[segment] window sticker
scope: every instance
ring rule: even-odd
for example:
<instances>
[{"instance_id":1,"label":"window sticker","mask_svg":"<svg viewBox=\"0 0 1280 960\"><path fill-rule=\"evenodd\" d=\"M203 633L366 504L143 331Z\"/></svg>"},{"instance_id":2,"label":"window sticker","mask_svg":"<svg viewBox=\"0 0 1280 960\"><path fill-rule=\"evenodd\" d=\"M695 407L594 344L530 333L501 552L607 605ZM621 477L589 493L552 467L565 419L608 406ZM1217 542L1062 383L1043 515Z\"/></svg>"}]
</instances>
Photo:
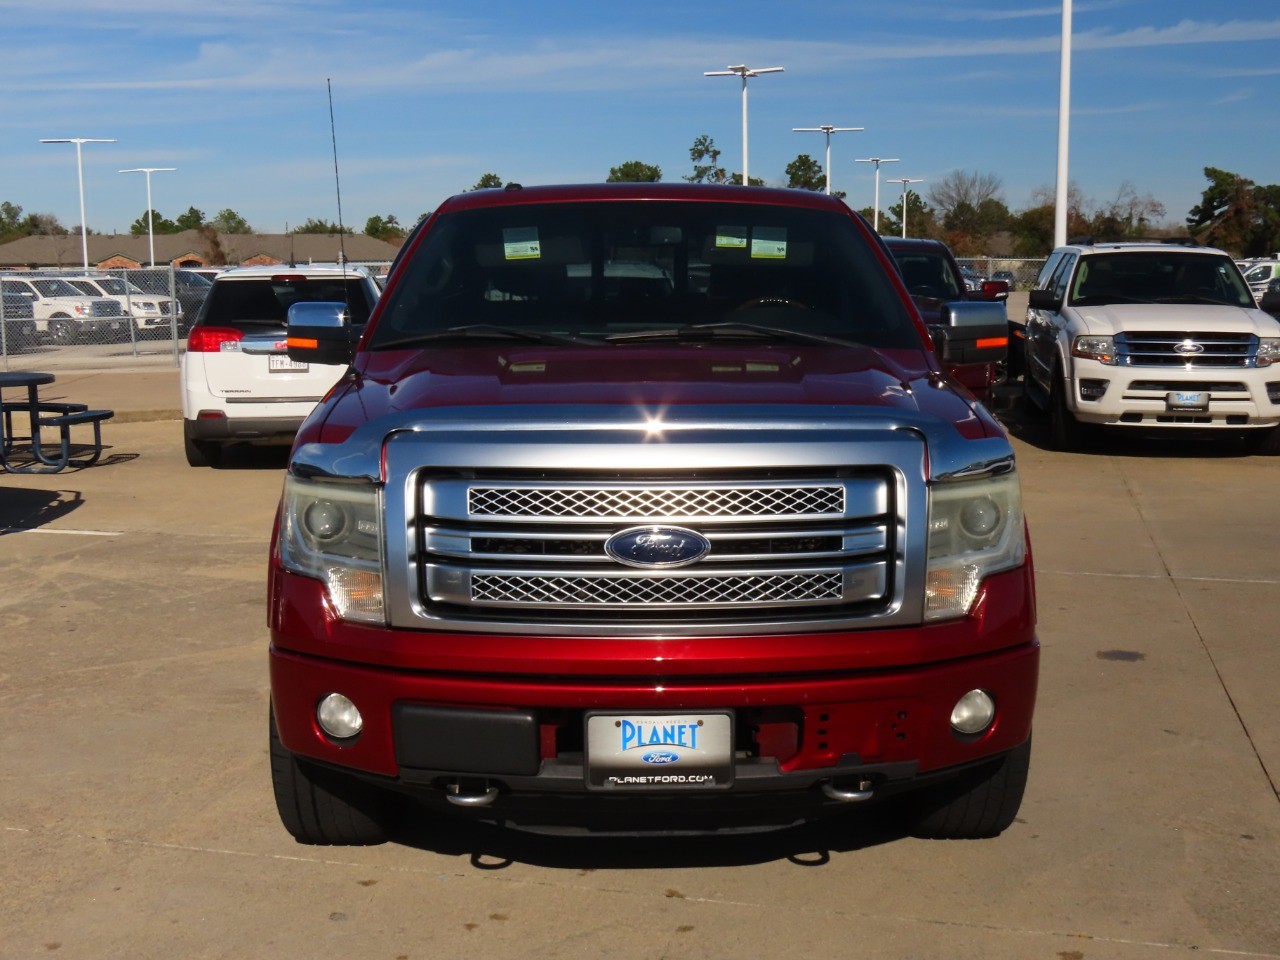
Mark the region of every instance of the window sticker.
<instances>
[{"instance_id":1,"label":"window sticker","mask_svg":"<svg viewBox=\"0 0 1280 960\"><path fill-rule=\"evenodd\" d=\"M748 232L746 226L717 226L715 234L715 248L720 249L746 249L748 244Z\"/></svg>"},{"instance_id":2,"label":"window sticker","mask_svg":"<svg viewBox=\"0 0 1280 960\"><path fill-rule=\"evenodd\" d=\"M753 232L751 244L751 259L785 259L787 255L786 227L757 227Z\"/></svg>"},{"instance_id":3,"label":"window sticker","mask_svg":"<svg viewBox=\"0 0 1280 960\"><path fill-rule=\"evenodd\" d=\"M518 228L503 228L504 254L506 260L517 260L540 259L541 253L537 227L520 227Z\"/></svg>"}]
</instances>

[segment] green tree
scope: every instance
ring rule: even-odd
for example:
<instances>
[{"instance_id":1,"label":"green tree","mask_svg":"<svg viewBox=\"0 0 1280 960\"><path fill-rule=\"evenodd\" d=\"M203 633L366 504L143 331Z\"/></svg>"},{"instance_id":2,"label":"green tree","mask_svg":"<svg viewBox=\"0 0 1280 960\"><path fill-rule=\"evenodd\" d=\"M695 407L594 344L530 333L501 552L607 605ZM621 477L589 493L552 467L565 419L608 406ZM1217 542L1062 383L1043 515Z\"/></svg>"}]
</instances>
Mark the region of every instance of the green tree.
<instances>
[{"instance_id":1,"label":"green tree","mask_svg":"<svg viewBox=\"0 0 1280 960\"><path fill-rule=\"evenodd\" d=\"M826 179L822 165L806 154L800 154L790 163L786 167L784 172L788 175L787 187L814 191L824 191L826 187Z\"/></svg>"},{"instance_id":2,"label":"green tree","mask_svg":"<svg viewBox=\"0 0 1280 960\"><path fill-rule=\"evenodd\" d=\"M235 211L229 208L223 208L208 224L220 233L229 234L247 234L252 233L252 228L244 218Z\"/></svg>"},{"instance_id":3,"label":"green tree","mask_svg":"<svg viewBox=\"0 0 1280 960\"><path fill-rule=\"evenodd\" d=\"M693 167L693 173L682 178L688 182L697 183L723 184L727 182L726 170L718 164L720 152L715 146L714 141L708 134L702 134L696 138L689 151Z\"/></svg>"},{"instance_id":4,"label":"green tree","mask_svg":"<svg viewBox=\"0 0 1280 960\"><path fill-rule=\"evenodd\" d=\"M915 190L907 193L907 234L912 237L936 237L938 232L937 217L936 213ZM898 203L888 208L880 221L880 233L884 235L901 235L902 227L903 205L900 198Z\"/></svg>"},{"instance_id":5,"label":"green tree","mask_svg":"<svg viewBox=\"0 0 1280 960\"><path fill-rule=\"evenodd\" d=\"M1208 166L1203 172L1211 184L1203 191L1201 203L1192 208L1186 219L1187 225L1197 237L1208 243L1245 257L1269 255L1280 248L1280 185L1259 186L1240 175Z\"/></svg>"},{"instance_id":6,"label":"green tree","mask_svg":"<svg viewBox=\"0 0 1280 960\"><path fill-rule=\"evenodd\" d=\"M733 185L742 185L742 175L739 171L731 174L726 182ZM762 178L750 177L749 186L766 186L765 182Z\"/></svg>"},{"instance_id":7,"label":"green tree","mask_svg":"<svg viewBox=\"0 0 1280 960\"><path fill-rule=\"evenodd\" d=\"M7 236L16 232L21 225L23 208L6 201L0 203L0 235Z\"/></svg>"},{"instance_id":8,"label":"green tree","mask_svg":"<svg viewBox=\"0 0 1280 960\"><path fill-rule=\"evenodd\" d=\"M174 232L197 229L206 224L204 212L191 205L186 212L178 216L174 222L176 228Z\"/></svg>"},{"instance_id":9,"label":"green tree","mask_svg":"<svg viewBox=\"0 0 1280 960\"><path fill-rule=\"evenodd\" d=\"M605 182L660 182L662 175L661 170L659 166L644 163L640 161L628 161L616 167L612 167Z\"/></svg>"},{"instance_id":10,"label":"green tree","mask_svg":"<svg viewBox=\"0 0 1280 960\"><path fill-rule=\"evenodd\" d=\"M151 213L150 228L151 232L156 235L171 234L179 231L175 222L164 217L152 208ZM147 236L149 228L148 212L144 211L130 226L130 235L135 236Z\"/></svg>"},{"instance_id":11,"label":"green tree","mask_svg":"<svg viewBox=\"0 0 1280 960\"><path fill-rule=\"evenodd\" d=\"M293 229L290 233L297 234L314 234L333 235L341 233L347 235L352 235L354 231L348 227L339 228L338 223L331 223L323 219L308 218L304 224Z\"/></svg>"},{"instance_id":12,"label":"green tree","mask_svg":"<svg viewBox=\"0 0 1280 960\"><path fill-rule=\"evenodd\" d=\"M497 174L490 172L482 175L477 182L471 189L476 190L498 188L503 187L503 181Z\"/></svg>"},{"instance_id":13,"label":"green tree","mask_svg":"<svg viewBox=\"0 0 1280 960\"><path fill-rule=\"evenodd\" d=\"M364 230L365 235L385 241L404 238L405 232L393 213L385 217L375 215L368 218Z\"/></svg>"}]
</instances>

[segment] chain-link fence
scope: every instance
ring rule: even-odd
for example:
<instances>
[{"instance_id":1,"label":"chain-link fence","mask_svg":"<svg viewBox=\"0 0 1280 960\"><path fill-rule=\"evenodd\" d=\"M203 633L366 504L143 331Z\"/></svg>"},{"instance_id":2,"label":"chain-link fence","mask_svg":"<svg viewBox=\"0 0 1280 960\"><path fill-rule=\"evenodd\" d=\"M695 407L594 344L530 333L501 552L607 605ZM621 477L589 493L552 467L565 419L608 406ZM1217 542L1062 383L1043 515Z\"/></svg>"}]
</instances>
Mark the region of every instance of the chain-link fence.
<instances>
[{"instance_id":1,"label":"chain-link fence","mask_svg":"<svg viewBox=\"0 0 1280 960\"><path fill-rule=\"evenodd\" d=\"M1029 259L986 257L957 258L961 267L984 279L1001 280L1008 282L1012 291L1026 290L1030 289L1044 264L1045 259Z\"/></svg>"},{"instance_id":2,"label":"chain-link fence","mask_svg":"<svg viewBox=\"0 0 1280 960\"><path fill-rule=\"evenodd\" d=\"M5 369L34 369L48 366L111 367L141 360L164 365L176 365L217 269L148 268L80 271L47 269L5 273L0 280L0 365ZM365 264L376 276L386 273L387 263Z\"/></svg>"}]
</instances>

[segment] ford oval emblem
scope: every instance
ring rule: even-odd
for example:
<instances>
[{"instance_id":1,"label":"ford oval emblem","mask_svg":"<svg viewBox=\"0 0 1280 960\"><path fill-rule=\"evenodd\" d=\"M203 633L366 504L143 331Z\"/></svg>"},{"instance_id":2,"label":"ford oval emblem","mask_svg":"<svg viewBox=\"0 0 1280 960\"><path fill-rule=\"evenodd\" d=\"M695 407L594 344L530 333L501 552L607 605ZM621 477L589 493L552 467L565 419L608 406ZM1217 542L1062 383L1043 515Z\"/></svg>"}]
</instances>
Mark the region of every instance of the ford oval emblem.
<instances>
[{"instance_id":1,"label":"ford oval emblem","mask_svg":"<svg viewBox=\"0 0 1280 960\"><path fill-rule=\"evenodd\" d=\"M1173 348L1175 353L1182 355L1196 355L1204 352L1205 348L1203 345L1189 339L1186 339L1181 342L1175 344Z\"/></svg>"},{"instance_id":2,"label":"ford oval emblem","mask_svg":"<svg viewBox=\"0 0 1280 960\"><path fill-rule=\"evenodd\" d=\"M649 568L670 568L690 565L702 559L711 550L711 544L705 537L695 531L680 527L668 526L648 526L627 529L611 536L605 543L605 551L612 559L630 566Z\"/></svg>"},{"instance_id":3,"label":"ford oval emblem","mask_svg":"<svg viewBox=\"0 0 1280 960\"><path fill-rule=\"evenodd\" d=\"M656 765L672 764L678 762L679 756L673 753L667 752L652 752L644 755L641 758L644 763Z\"/></svg>"}]
</instances>

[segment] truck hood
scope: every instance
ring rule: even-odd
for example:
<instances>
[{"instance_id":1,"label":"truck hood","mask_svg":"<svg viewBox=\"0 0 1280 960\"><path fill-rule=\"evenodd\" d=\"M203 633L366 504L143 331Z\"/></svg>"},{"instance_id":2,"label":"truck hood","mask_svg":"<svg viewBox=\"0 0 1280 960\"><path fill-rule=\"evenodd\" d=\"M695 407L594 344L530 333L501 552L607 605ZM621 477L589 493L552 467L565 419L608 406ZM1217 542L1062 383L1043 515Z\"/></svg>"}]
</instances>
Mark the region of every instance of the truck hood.
<instances>
[{"instance_id":1,"label":"truck hood","mask_svg":"<svg viewBox=\"0 0 1280 960\"><path fill-rule=\"evenodd\" d=\"M938 375L923 350L833 349L829 347L743 346L563 347L536 345L466 347L461 349L365 352L356 360L360 375L335 388L305 425L298 441L341 442L355 429L372 420L441 407L524 407L547 405L603 405L654 410L687 405L805 405L885 408L929 415L953 424L967 437L1000 436L1003 431L964 389Z\"/></svg>"},{"instance_id":2,"label":"truck hood","mask_svg":"<svg viewBox=\"0 0 1280 960\"><path fill-rule=\"evenodd\" d=\"M1122 332L1227 332L1252 333L1260 337L1280 337L1280 322L1261 310L1225 305L1200 305L1188 310L1185 304L1113 304L1073 308L1092 335L1110 335Z\"/></svg>"}]
</instances>

